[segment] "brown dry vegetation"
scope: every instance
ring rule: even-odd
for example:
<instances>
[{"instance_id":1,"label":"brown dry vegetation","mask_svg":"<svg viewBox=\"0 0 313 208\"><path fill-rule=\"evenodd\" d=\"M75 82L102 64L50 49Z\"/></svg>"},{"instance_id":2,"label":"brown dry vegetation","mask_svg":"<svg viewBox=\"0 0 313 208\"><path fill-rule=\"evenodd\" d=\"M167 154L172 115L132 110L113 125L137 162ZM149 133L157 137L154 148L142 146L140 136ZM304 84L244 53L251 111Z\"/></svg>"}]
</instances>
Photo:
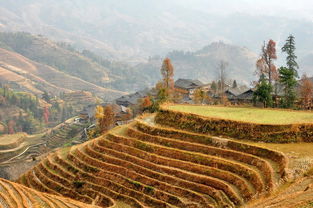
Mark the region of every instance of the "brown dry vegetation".
<instances>
[{"instance_id":1,"label":"brown dry vegetation","mask_svg":"<svg viewBox=\"0 0 313 208\"><path fill-rule=\"evenodd\" d=\"M117 97L125 93L115 90L104 88L92 83L83 80L74 76L69 75L56 69L49 66L32 61L23 56L13 52L0 48L0 80L4 83L11 82L9 83L14 83L14 86L21 90L33 93L34 94L41 95L45 91L58 95L62 92L70 92L83 90L85 91L89 91L100 97Z\"/></svg>"},{"instance_id":2,"label":"brown dry vegetation","mask_svg":"<svg viewBox=\"0 0 313 208\"><path fill-rule=\"evenodd\" d=\"M232 137L238 139L245 139L254 141L258 141L276 143L305 142L313 142L313 124L306 121L302 123L281 124L253 123L248 121L231 120L223 117L221 118L209 117L197 114L188 113L181 111L170 110L168 106L163 106L162 108L155 118L157 123L180 129L182 129L198 133L208 134L220 136L219 135ZM272 116L278 115L285 111L271 110L276 113L269 114ZM309 115L311 122L312 113L306 113L306 117Z\"/></svg>"},{"instance_id":3,"label":"brown dry vegetation","mask_svg":"<svg viewBox=\"0 0 313 208\"><path fill-rule=\"evenodd\" d=\"M45 208L66 208L71 207L80 208L87 208L91 207L95 208L99 206L85 204L81 202L75 201L71 199L58 196L50 194L42 193L19 184L14 183L0 178L0 207L9 208L13 207L20 208L30 208L28 207L40 208L44 207Z\"/></svg>"},{"instance_id":4,"label":"brown dry vegetation","mask_svg":"<svg viewBox=\"0 0 313 208\"><path fill-rule=\"evenodd\" d=\"M41 191L58 194L84 202L89 203L97 199L96 204L104 207L108 207L120 204L127 204L131 207L153 207L157 208L164 207L198 208L203 207L239 207L262 196L266 196L277 189L285 175L285 169L287 165L287 158L281 153L265 148L229 140L207 136L175 129L171 129L146 122L142 120L138 120L126 126L118 127L101 137L71 148L63 149L51 154L38 165L20 178L19 182Z\"/></svg>"}]
</instances>

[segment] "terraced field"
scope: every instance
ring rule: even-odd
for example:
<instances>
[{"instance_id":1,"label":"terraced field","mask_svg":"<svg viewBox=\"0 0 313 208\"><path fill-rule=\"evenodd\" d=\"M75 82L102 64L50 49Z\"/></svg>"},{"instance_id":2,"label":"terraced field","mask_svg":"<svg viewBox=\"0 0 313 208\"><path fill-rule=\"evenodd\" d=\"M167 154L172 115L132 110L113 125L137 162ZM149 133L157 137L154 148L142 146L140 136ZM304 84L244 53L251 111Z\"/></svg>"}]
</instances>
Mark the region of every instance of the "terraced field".
<instances>
[{"instance_id":1,"label":"terraced field","mask_svg":"<svg viewBox=\"0 0 313 208\"><path fill-rule=\"evenodd\" d=\"M124 208L126 204L130 207L140 208L147 207L163 208L168 207L194 208L227 207L240 207L251 201L271 193L282 183L286 173L287 159L282 153L264 148L231 140L208 136L175 129L171 129L153 124L153 118L149 117L143 120L138 120L126 126L117 127L105 135L80 145L63 149L51 154L33 169L29 171L20 178L19 182L37 190L54 194L58 194L90 204L97 198L97 205L104 207L113 207Z\"/></svg>"},{"instance_id":2,"label":"terraced field","mask_svg":"<svg viewBox=\"0 0 313 208\"><path fill-rule=\"evenodd\" d=\"M24 186L2 179L0 179L0 207L7 208L65 208L96 208L97 206L85 204L74 200L54 195L39 192Z\"/></svg>"},{"instance_id":3,"label":"terraced field","mask_svg":"<svg viewBox=\"0 0 313 208\"><path fill-rule=\"evenodd\" d=\"M9 135L5 135L0 138L0 177L11 180L15 180L23 173L31 168L38 163L40 158L43 157L49 152L56 148L68 146L71 146L75 144L84 142L86 139L81 138L81 133L87 124L74 123L74 119L69 119L69 120L61 124L50 130L44 134L32 135L21 134Z\"/></svg>"},{"instance_id":4,"label":"terraced field","mask_svg":"<svg viewBox=\"0 0 313 208\"><path fill-rule=\"evenodd\" d=\"M260 141L270 143L285 143L304 142L313 143L313 113L309 111L299 111L271 109L259 109L255 108L210 106L176 105L169 104L162 106L155 119L157 123L168 126L198 133L227 137L258 142Z\"/></svg>"},{"instance_id":5,"label":"terraced field","mask_svg":"<svg viewBox=\"0 0 313 208\"><path fill-rule=\"evenodd\" d=\"M4 135L0 137L0 164L11 161L16 158L20 156L25 154L32 146L34 146L33 142L38 141L32 136L28 136L27 134L23 133L16 133L18 134L8 135Z\"/></svg>"}]
</instances>

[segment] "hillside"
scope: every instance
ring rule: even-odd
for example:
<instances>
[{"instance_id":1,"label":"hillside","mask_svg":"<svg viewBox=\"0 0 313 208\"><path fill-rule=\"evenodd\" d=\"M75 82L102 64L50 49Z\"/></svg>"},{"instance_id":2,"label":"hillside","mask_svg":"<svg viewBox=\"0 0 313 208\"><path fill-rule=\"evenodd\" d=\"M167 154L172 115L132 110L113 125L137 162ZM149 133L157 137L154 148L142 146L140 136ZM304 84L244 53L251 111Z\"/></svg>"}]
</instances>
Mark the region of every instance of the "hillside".
<instances>
[{"instance_id":1,"label":"hillside","mask_svg":"<svg viewBox=\"0 0 313 208\"><path fill-rule=\"evenodd\" d=\"M60 95L61 92L70 92L83 90L88 91L100 97L108 99L112 99L118 97L125 93L118 91L104 88L71 75L69 75L54 68L31 60L17 53L1 48L0 49L0 79L1 83L7 83L11 87L15 89L32 93L36 95L41 95L45 91L46 91L54 95ZM40 54L40 50L35 53Z\"/></svg>"},{"instance_id":2,"label":"hillside","mask_svg":"<svg viewBox=\"0 0 313 208\"><path fill-rule=\"evenodd\" d=\"M152 207L159 208L163 207L200 208L238 207L275 190L282 184L286 175L287 161L284 154L269 149L222 138L200 135L155 124L152 116L146 116L130 124L113 129L109 133L80 145L60 150L49 155L39 164L20 178L18 182L48 193L60 193L64 196L83 201L89 194L102 196L102 204L108 204L112 201L125 203L132 207Z\"/></svg>"},{"instance_id":3,"label":"hillside","mask_svg":"<svg viewBox=\"0 0 313 208\"><path fill-rule=\"evenodd\" d=\"M249 81L254 79L255 63L257 58L256 54L246 48L228 44L221 42L216 42L202 48L202 49L195 51L173 51L167 54L167 55L171 60L175 69L175 79L182 78L199 79L204 82L215 80L218 78L218 67L221 61L226 61L228 64L226 68L226 73L227 79L235 80L249 85ZM154 57L144 64L140 64L135 68L143 73L147 73L151 74L155 83L160 77L160 71L162 59L158 57Z\"/></svg>"},{"instance_id":4,"label":"hillside","mask_svg":"<svg viewBox=\"0 0 313 208\"><path fill-rule=\"evenodd\" d=\"M66 198L50 194L42 193L26 187L0 178L0 206L5 208L8 207L12 207L27 208L34 207L57 208L66 208L70 207L77 208L96 208L99 206L90 205L86 204Z\"/></svg>"},{"instance_id":5,"label":"hillside","mask_svg":"<svg viewBox=\"0 0 313 208\"><path fill-rule=\"evenodd\" d=\"M94 96L89 92L82 91L78 91L66 93L62 93L58 96L45 92L42 94L34 94L18 90L14 90L9 87L0 83L0 135L5 134L13 134L17 132L25 132L29 134L35 134L43 132L47 129L54 127L59 124L74 116L76 116L87 106L101 102L101 99Z\"/></svg>"},{"instance_id":6,"label":"hillside","mask_svg":"<svg viewBox=\"0 0 313 208\"><path fill-rule=\"evenodd\" d=\"M31 60L53 67L68 74L81 78L93 83L101 84L107 82L111 79L108 75L108 69L105 68L95 63L83 56L82 56L69 48L67 48L48 39L40 36L34 36L30 34L24 33L0 33L0 41L3 48L7 48L28 58Z\"/></svg>"}]
</instances>

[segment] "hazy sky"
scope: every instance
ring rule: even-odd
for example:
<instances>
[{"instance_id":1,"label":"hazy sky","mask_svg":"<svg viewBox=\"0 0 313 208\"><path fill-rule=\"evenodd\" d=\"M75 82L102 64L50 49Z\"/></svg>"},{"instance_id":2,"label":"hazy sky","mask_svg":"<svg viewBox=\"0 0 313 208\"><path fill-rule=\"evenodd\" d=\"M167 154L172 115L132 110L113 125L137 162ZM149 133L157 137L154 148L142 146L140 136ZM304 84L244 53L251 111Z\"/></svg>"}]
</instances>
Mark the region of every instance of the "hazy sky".
<instances>
[{"instance_id":1,"label":"hazy sky","mask_svg":"<svg viewBox=\"0 0 313 208\"><path fill-rule=\"evenodd\" d=\"M251 0L179 0L180 4L197 9L204 11L211 12L220 14L241 13L245 13L263 15L271 15L288 17L295 18L304 18L309 19L313 21L313 0Z\"/></svg>"}]
</instances>

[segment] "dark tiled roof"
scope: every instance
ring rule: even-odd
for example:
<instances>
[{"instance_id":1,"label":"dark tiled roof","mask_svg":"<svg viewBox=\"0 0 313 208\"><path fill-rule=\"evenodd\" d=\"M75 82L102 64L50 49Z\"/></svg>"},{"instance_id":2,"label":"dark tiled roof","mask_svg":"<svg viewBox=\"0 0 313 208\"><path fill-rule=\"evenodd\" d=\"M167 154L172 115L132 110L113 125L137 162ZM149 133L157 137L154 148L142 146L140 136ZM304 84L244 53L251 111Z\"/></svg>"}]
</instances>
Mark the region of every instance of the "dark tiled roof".
<instances>
[{"instance_id":1,"label":"dark tiled roof","mask_svg":"<svg viewBox=\"0 0 313 208\"><path fill-rule=\"evenodd\" d=\"M237 99L240 100L252 100L253 98L253 94L255 90L256 89L249 89L247 90L241 94L237 96Z\"/></svg>"},{"instance_id":2,"label":"dark tiled roof","mask_svg":"<svg viewBox=\"0 0 313 208\"><path fill-rule=\"evenodd\" d=\"M149 93L149 91L148 90L144 90L142 91L141 91L131 94L123 96L115 100L115 102L119 105L123 105L127 107L130 105L134 105L138 103L138 100L148 95Z\"/></svg>"},{"instance_id":3,"label":"dark tiled roof","mask_svg":"<svg viewBox=\"0 0 313 208\"><path fill-rule=\"evenodd\" d=\"M235 96L237 96L241 94L246 91L246 89L238 88L230 88L225 91L227 94L227 92Z\"/></svg>"},{"instance_id":4,"label":"dark tiled roof","mask_svg":"<svg viewBox=\"0 0 313 208\"><path fill-rule=\"evenodd\" d=\"M177 79L179 80L175 81L175 87L178 88L185 89L187 90L192 89L203 86L204 85L201 81L197 80L187 79Z\"/></svg>"}]
</instances>

